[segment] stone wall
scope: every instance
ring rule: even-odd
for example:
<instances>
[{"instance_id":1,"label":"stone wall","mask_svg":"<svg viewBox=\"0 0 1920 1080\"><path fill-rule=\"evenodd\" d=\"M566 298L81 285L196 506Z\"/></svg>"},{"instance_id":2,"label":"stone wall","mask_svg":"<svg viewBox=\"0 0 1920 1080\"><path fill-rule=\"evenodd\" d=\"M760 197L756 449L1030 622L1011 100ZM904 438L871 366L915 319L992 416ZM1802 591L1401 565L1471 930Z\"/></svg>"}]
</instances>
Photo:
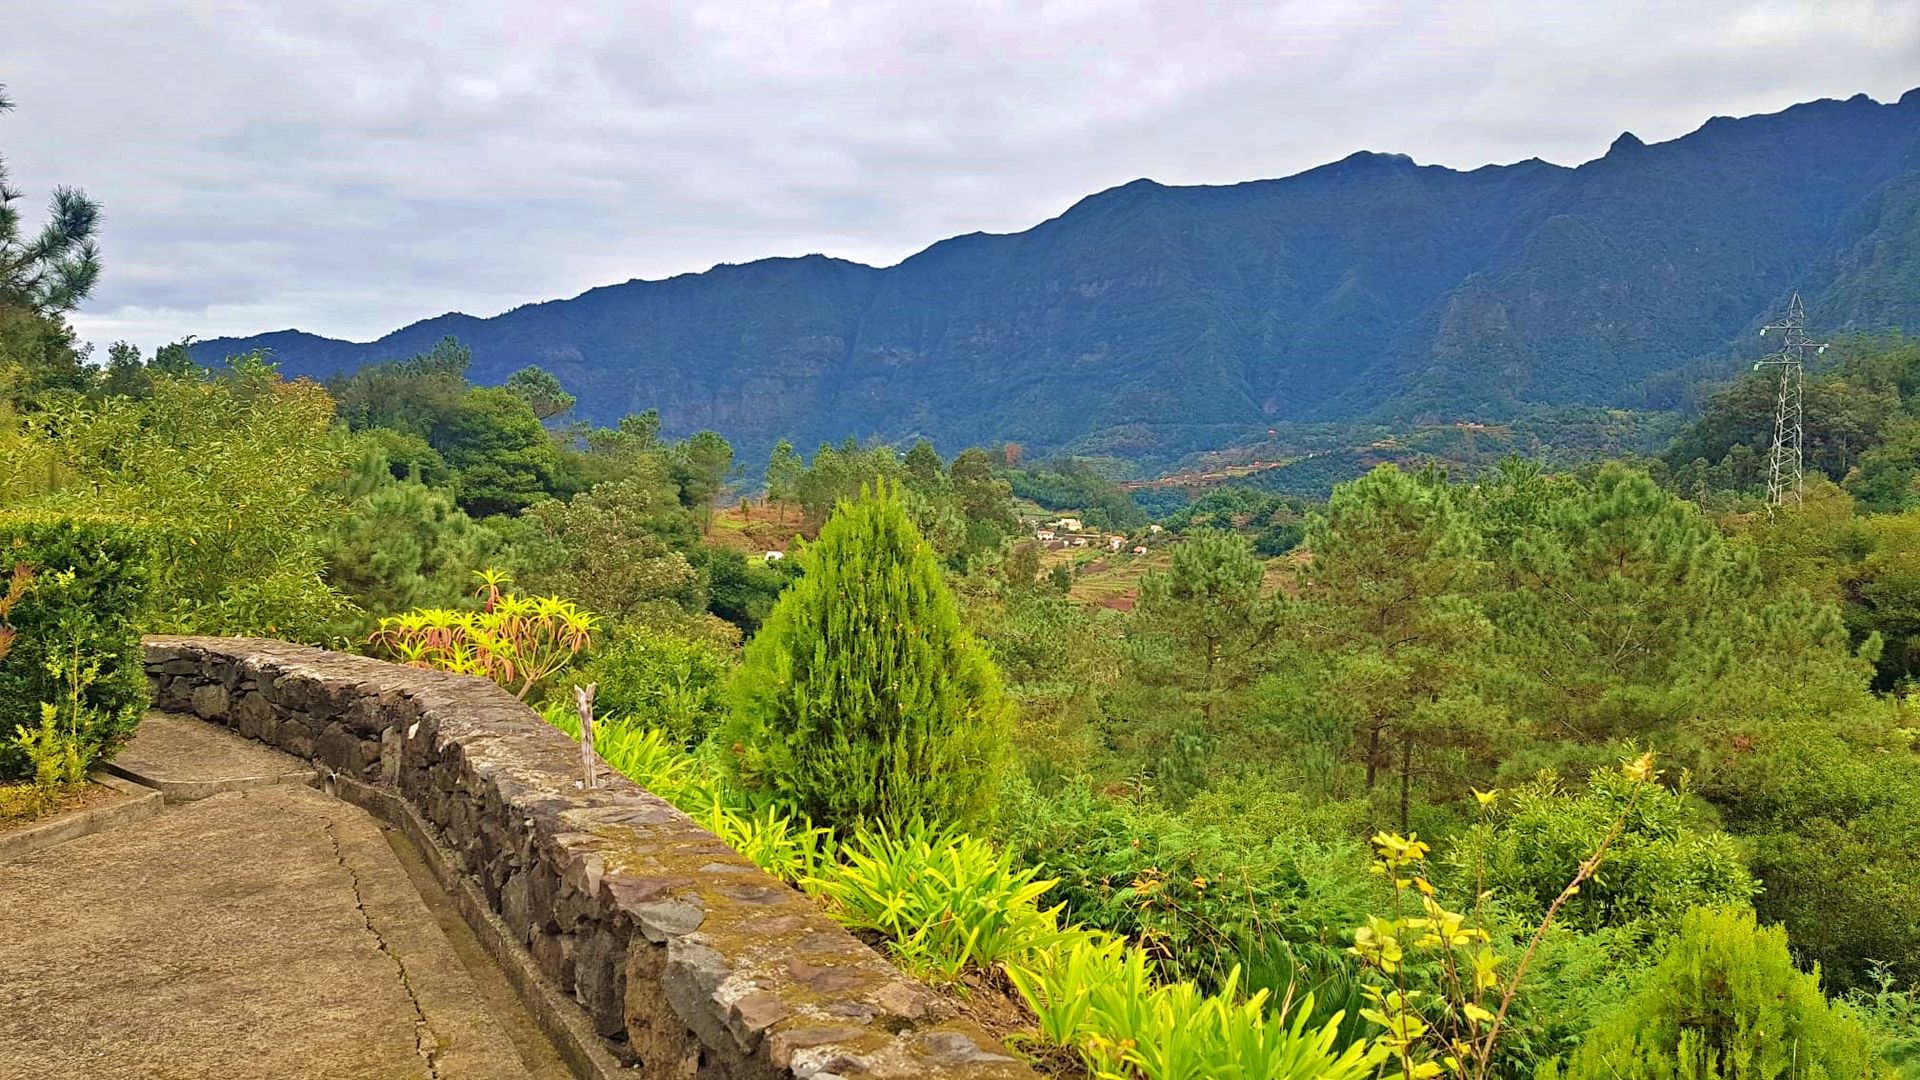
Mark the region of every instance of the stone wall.
<instances>
[{"instance_id":1,"label":"stone wall","mask_svg":"<svg viewBox=\"0 0 1920 1080\"><path fill-rule=\"evenodd\" d=\"M266 640L157 637L146 640L146 661L157 708L193 713L312 761L324 771L390 791L419 813L552 985L578 1002L615 1056L645 1077L909 1077L1011 1080L1035 1075L936 994L907 978L825 916L804 896L765 874L666 802L616 774L603 789L582 790L577 744L491 682Z\"/></svg>"}]
</instances>

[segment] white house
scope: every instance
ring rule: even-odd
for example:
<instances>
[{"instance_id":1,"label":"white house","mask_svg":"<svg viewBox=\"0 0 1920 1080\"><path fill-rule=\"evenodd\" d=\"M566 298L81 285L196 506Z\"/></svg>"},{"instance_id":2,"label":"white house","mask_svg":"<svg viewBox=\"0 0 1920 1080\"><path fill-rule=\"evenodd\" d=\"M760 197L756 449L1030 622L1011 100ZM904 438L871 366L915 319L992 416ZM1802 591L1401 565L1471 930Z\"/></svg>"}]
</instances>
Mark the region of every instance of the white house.
<instances>
[{"instance_id":1,"label":"white house","mask_svg":"<svg viewBox=\"0 0 1920 1080\"><path fill-rule=\"evenodd\" d=\"M766 550L763 555L763 561L767 563L771 563L782 560L785 556L783 551L775 550Z\"/></svg>"},{"instance_id":2,"label":"white house","mask_svg":"<svg viewBox=\"0 0 1920 1080\"><path fill-rule=\"evenodd\" d=\"M1108 546L1111 551L1118 552L1122 550L1127 539L1123 536L1114 535L1109 537Z\"/></svg>"},{"instance_id":3,"label":"white house","mask_svg":"<svg viewBox=\"0 0 1920 1080\"><path fill-rule=\"evenodd\" d=\"M1137 555L1144 555L1148 553L1148 549L1144 546L1135 546L1132 550L1132 554Z\"/></svg>"},{"instance_id":4,"label":"white house","mask_svg":"<svg viewBox=\"0 0 1920 1080\"><path fill-rule=\"evenodd\" d=\"M1083 524L1080 518L1064 517L1048 524L1053 528L1067 532L1074 533L1083 531Z\"/></svg>"},{"instance_id":5,"label":"white house","mask_svg":"<svg viewBox=\"0 0 1920 1080\"><path fill-rule=\"evenodd\" d=\"M1036 532L1035 536L1037 540L1046 541L1051 541L1056 539L1056 533L1051 529L1042 529Z\"/></svg>"}]
</instances>

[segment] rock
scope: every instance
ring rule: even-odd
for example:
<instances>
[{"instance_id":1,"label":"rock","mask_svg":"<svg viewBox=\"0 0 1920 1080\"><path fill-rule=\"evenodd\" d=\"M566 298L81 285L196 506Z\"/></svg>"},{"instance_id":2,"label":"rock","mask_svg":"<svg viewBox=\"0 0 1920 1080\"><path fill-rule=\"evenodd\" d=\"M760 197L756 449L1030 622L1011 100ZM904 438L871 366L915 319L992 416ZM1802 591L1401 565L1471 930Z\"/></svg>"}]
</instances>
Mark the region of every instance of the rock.
<instances>
[{"instance_id":1,"label":"rock","mask_svg":"<svg viewBox=\"0 0 1920 1080\"><path fill-rule=\"evenodd\" d=\"M228 690L220 684L206 684L197 686L192 690L189 700L192 711L204 719L222 721L226 718L230 702Z\"/></svg>"}]
</instances>

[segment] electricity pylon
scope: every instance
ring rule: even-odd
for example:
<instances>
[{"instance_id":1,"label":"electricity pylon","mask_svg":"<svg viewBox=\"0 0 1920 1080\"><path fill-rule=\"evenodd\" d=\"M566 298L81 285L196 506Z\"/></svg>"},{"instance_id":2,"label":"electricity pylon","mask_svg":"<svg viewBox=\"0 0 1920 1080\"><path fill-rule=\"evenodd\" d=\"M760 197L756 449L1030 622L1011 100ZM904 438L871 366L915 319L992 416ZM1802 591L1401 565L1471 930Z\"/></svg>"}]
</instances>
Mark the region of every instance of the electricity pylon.
<instances>
[{"instance_id":1,"label":"electricity pylon","mask_svg":"<svg viewBox=\"0 0 1920 1080\"><path fill-rule=\"evenodd\" d=\"M1828 344L1812 342L1806 334L1804 309L1799 294L1794 292L1786 316L1778 322L1768 324L1761 329L1761 337L1778 331L1782 339L1781 350L1755 363L1755 371L1768 367L1779 367L1780 374L1767 494L1768 514L1772 516L1778 507L1801 504L1803 494L1803 440L1804 369L1809 349L1817 356L1826 350Z\"/></svg>"}]
</instances>

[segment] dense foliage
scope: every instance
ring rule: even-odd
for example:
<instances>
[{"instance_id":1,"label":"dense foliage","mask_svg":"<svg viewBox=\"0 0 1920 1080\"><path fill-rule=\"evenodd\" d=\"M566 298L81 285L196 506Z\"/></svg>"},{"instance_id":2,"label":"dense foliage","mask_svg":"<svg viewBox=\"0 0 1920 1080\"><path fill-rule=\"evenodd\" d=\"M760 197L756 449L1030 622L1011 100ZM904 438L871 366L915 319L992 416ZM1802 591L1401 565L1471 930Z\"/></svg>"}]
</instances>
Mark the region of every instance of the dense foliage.
<instances>
[{"instance_id":1,"label":"dense foliage","mask_svg":"<svg viewBox=\"0 0 1920 1080\"><path fill-rule=\"evenodd\" d=\"M1077 458L1056 463L1048 463L1009 471L1009 482L1014 493L1047 509L1077 511L1095 528L1114 530L1135 530L1147 523L1146 515L1116 482L1103 474L1089 462Z\"/></svg>"},{"instance_id":2,"label":"dense foliage","mask_svg":"<svg viewBox=\"0 0 1920 1080\"><path fill-rule=\"evenodd\" d=\"M139 643L139 628L148 617L155 537L150 529L131 521L95 515L12 512L0 515L0 606L0 781L19 779L32 771L30 732L49 722L59 742L71 748L82 770L108 757L131 735L147 704L148 688Z\"/></svg>"}]
</instances>

